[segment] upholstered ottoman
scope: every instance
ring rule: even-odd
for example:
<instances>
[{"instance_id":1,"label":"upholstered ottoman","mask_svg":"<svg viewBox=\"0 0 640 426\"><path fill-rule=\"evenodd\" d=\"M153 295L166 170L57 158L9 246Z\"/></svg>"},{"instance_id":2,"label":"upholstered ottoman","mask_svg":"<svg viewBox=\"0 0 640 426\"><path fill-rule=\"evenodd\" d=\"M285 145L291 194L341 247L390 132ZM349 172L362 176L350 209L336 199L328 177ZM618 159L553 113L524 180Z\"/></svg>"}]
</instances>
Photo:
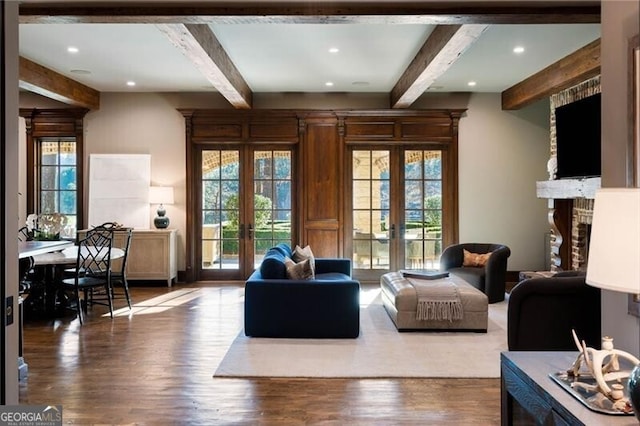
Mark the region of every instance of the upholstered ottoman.
<instances>
[{"instance_id":1,"label":"upholstered ottoman","mask_svg":"<svg viewBox=\"0 0 640 426\"><path fill-rule=\"evenodd\" d=\"M458 293L463 310L462 319L452 320L416 320L417 314L418 295L413 285L400 272L393 272L382 275L380 280L383 305L399 331L408 330L446 330L465 331L486 332L488 324L488 299L485 294L458 277L451 275L443 280L449 280L457 285ZM428 284L429 280L420 280Z\"/></svg>"}]
</instances>

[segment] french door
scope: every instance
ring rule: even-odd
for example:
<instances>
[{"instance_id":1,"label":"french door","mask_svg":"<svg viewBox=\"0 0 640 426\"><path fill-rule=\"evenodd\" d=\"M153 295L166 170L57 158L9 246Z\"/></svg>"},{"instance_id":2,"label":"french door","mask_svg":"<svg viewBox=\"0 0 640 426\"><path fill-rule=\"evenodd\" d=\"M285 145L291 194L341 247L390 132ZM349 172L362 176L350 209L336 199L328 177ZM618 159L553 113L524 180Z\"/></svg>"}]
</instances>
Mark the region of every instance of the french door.
<instances>
[{"instance_id":1,"label":"french door","mask_svg":"<svg viewBox=\"0 0 640 426\"><path fill-rule=\"evenodd\" d=\"M452 210L447 194L451 185L443 168L448 152L438 147L413 146L387 148L358 146L349 149L350 166L351 197L347 202L347 216L351 230L351 253L355 277L365 280L377 280L383 273L400 269L437 269L443 245L443 226L448 226L447 211Z\"/></svg>"},{"instance_id":2,"label":"french door","mask_svg":"<svg viewBox=\"0 0 640 426\"><path fill-rule=\"evenodd\" d=\"M203 147L199 149L200 165L199 221L196 238L200 241L198 254L198 280L245 279L260 264L265 252L272 246L281 242L291 244L292 238L293 173L292 149L279 147L236 145L226 145L217 147Z\"/></svg>"}]
</instances>

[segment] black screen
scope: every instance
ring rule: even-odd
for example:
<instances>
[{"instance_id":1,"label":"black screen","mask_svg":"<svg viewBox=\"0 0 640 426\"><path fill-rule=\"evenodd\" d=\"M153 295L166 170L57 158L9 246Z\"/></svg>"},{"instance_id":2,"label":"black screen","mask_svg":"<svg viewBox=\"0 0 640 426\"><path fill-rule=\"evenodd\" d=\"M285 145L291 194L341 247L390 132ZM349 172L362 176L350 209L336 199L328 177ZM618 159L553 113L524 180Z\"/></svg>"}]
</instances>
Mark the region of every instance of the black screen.
<instances>
[{"instance_id":1,"label":"black screen","mask_svg":"<svg viewBox=\"0 0 640 426\"><path fill-rule=\"evenodd\" d=\"M556 108L557 173L556 178L569 178L597 176L601 176L601 94L596 94L560 107Z\"/></svg>"}]
</instances>

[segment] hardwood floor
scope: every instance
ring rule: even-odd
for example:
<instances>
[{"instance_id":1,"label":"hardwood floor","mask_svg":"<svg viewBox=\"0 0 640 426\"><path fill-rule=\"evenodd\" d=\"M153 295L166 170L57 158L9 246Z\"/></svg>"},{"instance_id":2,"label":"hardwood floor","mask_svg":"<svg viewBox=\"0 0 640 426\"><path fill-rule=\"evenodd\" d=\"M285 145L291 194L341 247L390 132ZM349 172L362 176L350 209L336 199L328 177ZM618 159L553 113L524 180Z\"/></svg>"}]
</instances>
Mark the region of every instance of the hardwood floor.
<instances>
[{"instance_id":1,"label":"hardwood floor","mask_svg":"<svg viewBox=\"0 0 640 426\"><path fill-rule=\"evenodd\" d=\"M242 316L242 287L234 285L221 287L209 282L172 287L133 287L131 291L135 310L131 316L127 308L112 320L104 306L90 308L85 324L81 326L72 312L56 320L25 319L24 336L24 356L29 365L29 377L20 384L20 404L62 405L64 424L126 424L173 425L283 424L442 425L495 425L500 423L500 379L236 379L212 377L232 341L241 330ZM116 302L116 309L127 304L121 299Z\"/></svg>"}]
</instances>

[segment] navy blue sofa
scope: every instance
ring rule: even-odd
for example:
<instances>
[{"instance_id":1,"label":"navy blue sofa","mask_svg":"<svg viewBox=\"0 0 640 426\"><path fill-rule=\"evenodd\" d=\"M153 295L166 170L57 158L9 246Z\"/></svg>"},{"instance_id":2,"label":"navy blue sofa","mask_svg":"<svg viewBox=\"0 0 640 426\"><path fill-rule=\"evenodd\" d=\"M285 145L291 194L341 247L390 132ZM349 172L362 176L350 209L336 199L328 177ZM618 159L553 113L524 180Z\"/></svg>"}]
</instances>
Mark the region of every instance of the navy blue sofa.
<instances>
[{"instance_id":1,"label":"navy blue sofa","mask_svg":"<svg viewBox=\"0 0 640 426\"><path fill-rule=\"evenodd\" d=\"M356 338L359 334L359 300L360 282L351 278L351 260L340 258L315 258L315 279L307 280L292 280L287 278L284 259L291 256L291 250L286 244L280 244L266 252L260 268L256 269L245 283L244 327L245 335L253 337L292 338Z\"/></svg>"}]
</instances>

